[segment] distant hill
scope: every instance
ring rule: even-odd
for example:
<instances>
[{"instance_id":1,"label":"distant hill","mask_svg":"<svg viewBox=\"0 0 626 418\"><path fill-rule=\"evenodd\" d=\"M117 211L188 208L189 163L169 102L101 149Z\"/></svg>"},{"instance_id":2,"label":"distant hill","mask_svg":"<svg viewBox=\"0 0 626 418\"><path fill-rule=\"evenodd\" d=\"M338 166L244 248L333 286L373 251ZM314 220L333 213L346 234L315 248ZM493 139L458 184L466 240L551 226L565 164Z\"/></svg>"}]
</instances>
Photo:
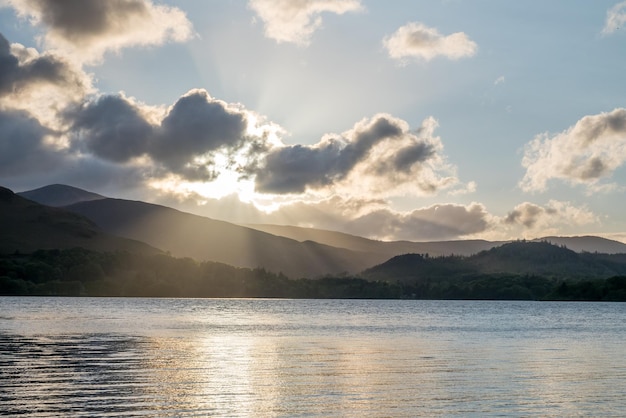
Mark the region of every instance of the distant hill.
<instances>
[{"instance_id":1,"label":"distant hill","mask_svg":"<svg viewBox=\"0 0 626 418\"><path fill-rule=\"evenodd\" d=\"M610 254L626 254L626 244L621 242L595 236L562 237L548 236L533 241L546 241L553 244L567 247L567 248L576 252L594 252Z\"/></svg>"},{"instance_id":2,"label":"distant hill","mask_svg":"<svg viewBox=\"0 0 626 418\"><path fill-rule=\"evenodd\" d=\"M17 252L27 253L40 249L63 249L77 247L100 251L109 251L122 250L139 253L156 253L160 250L143 243L106 234L91 221L84 217L63 209L48 207L21 197L4 187L0 187L0 252L5 254Z\"/></svg>"},{"instance_id":3,"label":"distant hill","mask_svg":"<svg viewBox=\"0 0 626 418\"><path fill-rule=\"evenodd\" d=\"M85 216L95 222L108 233L139 240L171 252L175 256L190 257L200 260L218 261L240 267L263 267L275 272L281 271L292 277L314 277L327 274L355 273L383 262L395 256L406 254L420 254L435 257L454 255L468 257L500 246L507 241L463 240L424 242L396 241L378 241L335 231L284 225L253 224L247 225L238 225L189 214L166 207L142 202L107 198L101 195L70 186L56 184L21 193L40 203L51 206L61 206ZM544 237L535 242L547 241L577 252L617 254L626 252L626 244L598 237L587 236L583 237ZM435 267L437 271L448 271L442 267ZM488 265L494 268L499 264L495 262ZM516 268L524 271L525 266L521 265Z\"/></svg>"},{"instance_id":4,"label":"distant hill","mask_svg":"<svg viewBox=\"0 0 626 418\"><path fill-rule=\"evenodd\" d=\"M400 241L384 241L374 240L339 232L320 229L281 225L255 224L247 224L248 227L276 235L290 238L299 241L309 240L328 245L345 248L355 251L362 251L381 254L390 257L397 255L413 253L418 254L427 254L431 256L460 255L468 256L499 245L505 242L478 240L462 240L423 242Z\"/></svg>"},{"instance_id":5,"label":"distant hill","mask_svg":"<svg viewBox=\"0 0 626 418\"><path fill-rule=\"evenodd\" d=\"M512 275L535 275L552 278L576 278L581 279L604 278L626 274L626 256L619 254L612 255L587 253L577 253L564 247L551 244L545 241L514 241L468 257L427 257L416 254L398 256L363 272L363 276L372 280L400 280L405 282L418 281L426 279L457 279L479 275L507 274Z\"/></svg>"},{"instance_id":6,"label":"distant hill","mask_svg":"<svg viewBox=\"0 0 626 418\"><path fill-rule=\"evenodd\" d=\"M36 189L17 193L20 196L44 205L56 207L60 207L69 205L80 202L104 199L105 197L95 193L87 191L71 186L59 184L53 184Z\"/></svg>"},{"instance_id":7,"label":"distant hill","mask_svg":"<svg viewBox=\"0 0 626 418\"><path fill-rule=\"evenodd\" d=\"M591 255L581 254L562 246L558 246L545 241L515 241L480 253L467 260L482 273L506 273L533 274L549 276L576 277L607 277L621 272L613 271Z\"/></svg>"},{"instance_id":8,"label":"distant hill","mask_svg":"<svg viewBox=\"0 0 626 418\"><path fill-rule=\"evenodd\" d=\"M108 198L77 203L66 207L69 210L87 217L109 233L142 241L167 251L177 257L190 257L199 260L216 261L239 267L262 267L274 272L282 272L291 277L315 277L326 274L355 273L389 258L384 255L353 251L343 248L338 248L309 241L301 242L233 224L187 213L163 206L137 201Z\"/></svg>"}]
</instances>

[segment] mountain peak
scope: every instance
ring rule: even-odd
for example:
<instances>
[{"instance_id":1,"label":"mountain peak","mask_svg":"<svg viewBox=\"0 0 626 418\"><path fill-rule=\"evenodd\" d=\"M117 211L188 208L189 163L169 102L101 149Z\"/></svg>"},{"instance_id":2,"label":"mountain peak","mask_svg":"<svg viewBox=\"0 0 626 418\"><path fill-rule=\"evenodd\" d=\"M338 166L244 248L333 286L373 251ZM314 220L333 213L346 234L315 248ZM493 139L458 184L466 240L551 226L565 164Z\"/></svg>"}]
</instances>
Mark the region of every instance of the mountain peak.
<instances>
[{"instance_id":1,"label":"mountain peak","mask_svg":"<svg viewBox=\"0 0 626 418\"><path fill-rule=\"evenodd\" d=\"M14 192L11 190L7 188L0 186L0 200L4 201L8 201L12 199L14 195Z\"/></svg>"},{"instance_id":2,"label":"mountain peak","mask_svg":"<svg viewBox=\"0 0 626 418\"><path fill-rule=\"evenodd\" d=\"M61 184L54 184L35 189L18 193L20 196L44 205L56 207L66 206L80 202L97 200L106 198L104 196L75 187Z\"/></svg>"}]
</instances>

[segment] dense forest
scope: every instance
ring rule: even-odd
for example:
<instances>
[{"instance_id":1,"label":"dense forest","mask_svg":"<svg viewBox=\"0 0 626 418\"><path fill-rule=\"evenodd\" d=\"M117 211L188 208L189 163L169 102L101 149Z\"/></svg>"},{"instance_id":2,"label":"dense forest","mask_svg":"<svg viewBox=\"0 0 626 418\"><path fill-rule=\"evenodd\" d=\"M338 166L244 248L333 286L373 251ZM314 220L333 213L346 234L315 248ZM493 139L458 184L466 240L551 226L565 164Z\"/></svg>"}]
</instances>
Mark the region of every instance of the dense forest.
<instances>
[{"instance_id":1,"label":"dense forest","mask_svg":"<svg viewBox=\"0 0 626 418\"><path fill-rule=\"evenodd\" d=\"M118 296L171 297L257 297L280 298L369 298L402 299L461 299L626 301L626 275L603 277L591 274L587 277L545 275L529 272L522 273L480 272L470 266L463 257L443 257L431 259L427 256L413 255L399 257L388 261L393 267L383 275L384 264L357 277L325 277L317 279L293 279L261 269L238 268L215 262L198 262L188 258L175 258L165 254L139 255L126 252L99 252L77 248L60 250L39 250L30 254L0 255L0 295ZM416 261L423 268L415 268Z\"/></svg>"},{"instance_id":2,"label":"dense forest","mask_svg":"<svg viewBox=\"0 0 626 418\"><path fill-rule=\"evenodd\" d=\"M118 296L173 297L241 297L296 298L398 298L402 296L400 287L384 282L344 277L338 278L305 279L293 280L282 274L275 274L262 269L238 268L217 262L197 262L189 258L175 258L165 254L149 255L140 255L123 252L102 253L78 248L62 250L39 250L31 254L0 255L0 294L7 295Z\"/></svg>"}]
</instances>

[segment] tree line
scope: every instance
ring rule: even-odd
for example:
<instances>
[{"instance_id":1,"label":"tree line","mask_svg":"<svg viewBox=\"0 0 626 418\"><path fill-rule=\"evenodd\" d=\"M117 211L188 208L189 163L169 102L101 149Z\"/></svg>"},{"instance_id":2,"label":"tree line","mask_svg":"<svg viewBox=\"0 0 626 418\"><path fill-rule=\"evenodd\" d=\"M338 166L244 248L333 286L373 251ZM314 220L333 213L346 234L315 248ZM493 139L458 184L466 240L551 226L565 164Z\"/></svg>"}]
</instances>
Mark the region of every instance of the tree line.
<instances>
[{"instance_id":1,"label":"tree line","mask_svg":"<svg viewBox=\"0 0 626 418\"><path fill-rule=\"evenodd\" d=\"M374 279L355 276L324 277L316 279L291 279L280 273L273 273L261 268L239 268L216 262L198 262L189 258L177 258L165 254L139 255L126 252L97 252L79 248L63 250L39 250L31 254L0 255L0 295L102 296L137 297L216 297L287 298L360 298L383 299L453 299L626 301L626 276L587 279L546 277L534 274L496 273L492 274L470 273L433 277L424 276L410 280L398 280L393 277Z\"/></svg>"}]
</instances>

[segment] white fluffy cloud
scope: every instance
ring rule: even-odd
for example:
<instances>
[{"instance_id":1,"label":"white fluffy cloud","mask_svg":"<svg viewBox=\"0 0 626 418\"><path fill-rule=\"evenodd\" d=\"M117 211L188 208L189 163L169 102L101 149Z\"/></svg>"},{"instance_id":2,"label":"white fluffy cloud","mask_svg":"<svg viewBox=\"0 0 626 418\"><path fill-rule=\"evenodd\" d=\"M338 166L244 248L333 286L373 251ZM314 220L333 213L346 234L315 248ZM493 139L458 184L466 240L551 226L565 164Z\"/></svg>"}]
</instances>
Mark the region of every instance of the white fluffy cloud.
<instances>
[{"instance_id":1,"label":"white fluffy cloud","mask_svg":"<svg viewBox=\"0 0 626 418\"><path fill-rule=\"evenodd\" d=\"M329 13L342 14L361 10L360 0L250 0L249 6L261 19L264 23L266 36L279 42L287 42L304 46L309 44L311 36L322 24L321 13Z\"/></svg>"},{"instance_id":2,"label":"white fluffy cloud","mask_svg":"<svg viewBox=\"0 0 626 418\"><path fill-rule=\"evenodd\" d=\"M524 202L518 205L503 219L503 223L508 226L515 227L521 231L521 235L534 238L536 237L554 234L558 231L560 226L576 226L593 224L599 221L598 217L585 207L576 206L568 202L554 200L550 200L547 205L543 206L528 202Z\"/></svg>"},{"instance_id":3,"label":"white fluffy cloud","mask_svg":"<svg viewBox=\"0 0 626 418\"><path fill-rule=\"evenodd\" d=\"M603 32L606 35L613 33L622 27L626 24L626 0L615 5L607 11L607 15Z\"/></svg>"},{"instance_id":4,"label":"white fluffy cloud","mask_svg":"<svg viewBox=\"0 0 626 418\"><path fill-rule=\"evenodd\" d=\"M383 43L387 50L390 57L397 60L403 60L409 58L413 58L428 61L436 57L441 56L454 60L460 58L473 56L477 50L477 44L473 41L463 32L458 32L445 36L439 33L437 29L429 27L419 22L411 22L399 28L394 34L383 39Z\"/></svg>"},{"instance_id":5,"label":"white fluffy cloud","mask_svg":"<svg viewBox=\"0 0 626 418\"><path fill-rule=\"evenodd\" d=\"M574 185L581 185L586 186L589 192L606 189L614 185L601 183L602 180L610 178L614 171L626 161L626 109L620 107L610 112L583 117L575 125L560 133L552 136L545 134L538 136L526 146L522 164L528 170L520 183L521 188L526 191L546 191L548 181L554 179L562 180Z\"/></svg>"},{"instance_id":6,"label":"white fluffy cloud","mask_svg":"<svg viewBox=\"0 0 626 418\"><path fill-rule=\"evenodd\" d=\"M19 15L30 20L34 25L43 25L46 31L43 37L46 48L59 50L78 61L91 63L99 61L106 51L118 51L122 48L132 46L159 45L169 41L181 42L190 39L193 34L193 27L183 11L178 8L155 4L150 0L69 0L59 1L37 0L5 0L5 3L13 7Z\"/></svg>"}]
</instances>

